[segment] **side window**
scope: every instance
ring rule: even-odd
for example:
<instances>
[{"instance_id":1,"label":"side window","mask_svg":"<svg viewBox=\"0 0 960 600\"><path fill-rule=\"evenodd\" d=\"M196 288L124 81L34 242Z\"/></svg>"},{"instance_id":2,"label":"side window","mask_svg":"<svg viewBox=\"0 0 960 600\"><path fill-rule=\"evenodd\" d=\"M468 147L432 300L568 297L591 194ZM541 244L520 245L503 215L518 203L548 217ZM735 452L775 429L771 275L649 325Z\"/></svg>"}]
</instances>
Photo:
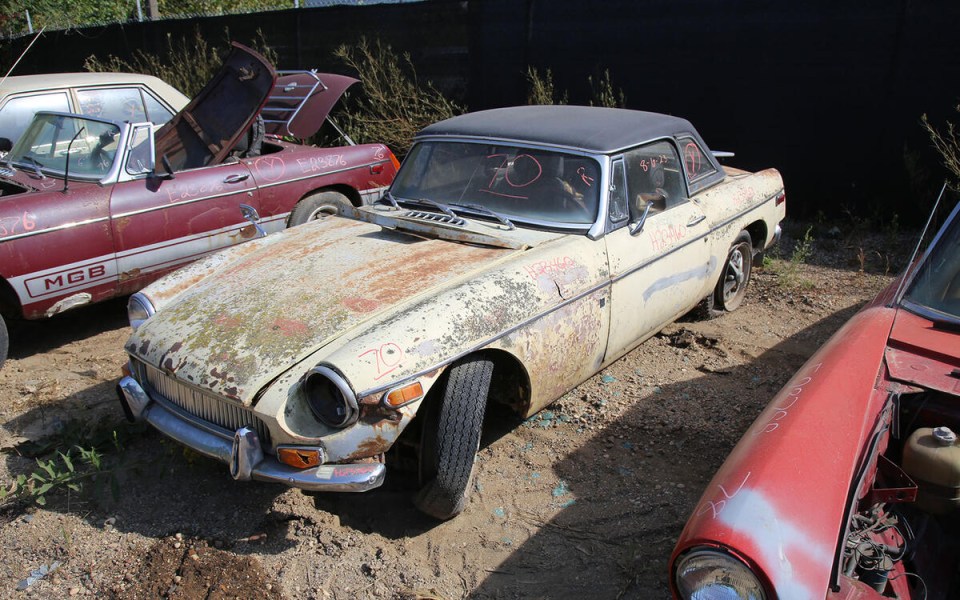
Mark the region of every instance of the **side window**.
<instances>
[{"instance_id":1,"label":"side window","mask_svg":"<svg viewBox=\"0 0 960 600\"><path fill-rule=\"evenodd\" d=\"M8 138L14 143L23 133L32 120L35 113L41 111L70 112L69 102L66 92L56 92L11 98L0 110L0 137Z\"/></svg>"},{"instance_id":2,"label":"side window","mask_svg":"<svg viewBox=\"0 0 960 600\"><path fill-rule=\"evenodd\" d=\"M133 87L121 88L77 90L77 95L83 114L96 117L121 121L138 122L147 120L146 111L139 88Z\"/></svg>"},{"instance_id":3,"label":"side window","mask_svg":"<svg viewBox=\"0 0 960 600\"><path fill-rule=\"evenodd\" d=\"M150 92L145 90L143 93L146 109L146 120L150 121L157 126L164 124L173 117L173 113L155 98Z\"/></svg>"},{"instance_id":4,"label":"side window","mask_svg":"<svg viewBox=\"0 0 960 600\"><path fill-rule=\"evenodd\" d=\"M702 147L691 137L684 137L678 139L681 148L687 180L691 183L695 182L717 171L706 156Z\"/></svg>"},{"instance_id":5,"label":"side window","mask_svg":"<svg viewBox=\"0 0 960 600\"><path fill-rule=\"evenodd\" d=\"M625 155L628 196L630 206L631 220L639 219L648 203L652 203L650 207L650 213L662 211L686 202L687 198L681 167L675 147L669 141L660 141L632 150Z\"/></svg>"}]
</instances>

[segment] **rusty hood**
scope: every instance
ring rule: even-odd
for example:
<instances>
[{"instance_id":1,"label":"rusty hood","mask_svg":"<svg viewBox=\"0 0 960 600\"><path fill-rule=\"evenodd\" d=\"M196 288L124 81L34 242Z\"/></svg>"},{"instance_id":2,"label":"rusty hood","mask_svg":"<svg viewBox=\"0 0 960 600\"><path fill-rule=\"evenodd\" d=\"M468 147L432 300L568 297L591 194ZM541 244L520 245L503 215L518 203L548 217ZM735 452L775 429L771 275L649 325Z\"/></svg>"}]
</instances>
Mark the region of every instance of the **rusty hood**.
<instances>
[{"instance_id":1,"label":"rusty hood","mask_svg":"<svg viewBox=\"0 0 960 600\"><path fill-rule=\"evenodd\" d=\"M438 239L426 239L364 222L335 217L278 233L286 239L263 247L229 264L187 290L173 303L142 324L126 345L130 354L200 388L250 405L261 388L318 349L342 336L351 337L365 331L371 321L389 316L402 305L466 278L523 250L479 246Z\"/></svg>"}]
</instances>

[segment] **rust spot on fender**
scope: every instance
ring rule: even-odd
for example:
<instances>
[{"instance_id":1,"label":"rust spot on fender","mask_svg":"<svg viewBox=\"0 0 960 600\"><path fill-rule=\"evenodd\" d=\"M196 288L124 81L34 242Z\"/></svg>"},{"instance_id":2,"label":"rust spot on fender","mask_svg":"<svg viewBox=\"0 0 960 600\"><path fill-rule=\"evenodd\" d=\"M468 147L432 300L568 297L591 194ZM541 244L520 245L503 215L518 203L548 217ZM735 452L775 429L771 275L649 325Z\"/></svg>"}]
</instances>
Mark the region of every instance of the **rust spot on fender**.
<instances>
[{"instance_id":1,"label":"rust spot on fender","mask_svg":"<svg viewBox=\"0 0 960 600\"><path fill-rule=\"evenodd\" d=\"M132 270L120 273L119 276L119 281L122 282L134 279L140 276L140 269L132 269Z\"/></svg>"},{"instance_id":2,"label":"rust spot on fender","mask_svg":"<svg viewBox=\"0 0 960 600\"><path fill-rule=\"evenodd\" d=\"M380 305L377 301L359 297L347 297L342 300L342 304L353 312L364 313L373 311Z\"/></svg>"},{"instance_id":3,"label":"rust spot on fender","mask_svg":"<svg viewBox=\"0 0 960 600\"><path fill-rule=\"evenodd\" d=\"M148 351L151 343L149 339L147 339L142 342L137 352L141 355L145 355Z\"/></svg>"},{"instance_id":4,"label":"rust spot on fender","mask_svg":"<svg viewBox=\"0 0 960 600\"><path fill-rule=\"evenodd\" d=\"M272 330L277 331L282 335L288 337L301 336L309 333L309 328L304 322L287 319L279 318L272 323Z\"/></svg>"}]
</instances>

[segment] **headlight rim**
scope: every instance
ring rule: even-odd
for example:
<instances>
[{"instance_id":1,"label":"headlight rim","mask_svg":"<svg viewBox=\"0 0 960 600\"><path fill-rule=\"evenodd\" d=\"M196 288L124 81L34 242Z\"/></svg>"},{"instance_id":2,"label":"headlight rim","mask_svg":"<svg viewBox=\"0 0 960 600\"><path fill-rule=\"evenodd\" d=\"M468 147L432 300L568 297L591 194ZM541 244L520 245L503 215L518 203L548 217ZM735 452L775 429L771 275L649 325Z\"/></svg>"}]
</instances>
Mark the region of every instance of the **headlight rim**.
<instances>
[{"instance_id":1,"label":"headlight rim","mask_svg":"<svg viewBox=\"0 0 960 600\"><path fill-rule=\"evenodd\" d=\"M755 585L760 594L760 600L775 598L777 596L772 593L773 587L763 571L759 569L756 564L747 557L725 546L708 544L699 544L687 548L678 554L672 562L672 571L670 579L675 595L682 599L689 597L681 594L680 582L678 578L682 565L693 557L700 555L712 555L742 569L747 574L752 578Z\"/></svg>"},{"instance_id":2,"label":"headlight rim","mask_svg":"<svg viewBox=\"0 0 960 600\"><path fill-rule=\"evenodd\" d=\"M156 308L147 296L141 292L137 292L129 297L127 304L127 312L128 322L131 328L135 331L147 320L156 314ZM139 314L137 317L133 317L134 305L142 311L142 318Z\"/></svg>"},{"instance_id":3,"label":"headlight rim","mask_svg":"<svg viewBox=\"0 0 960 600\"><path fill-rule=\"evenodd\" d=\"M359 418L359 406L356 395L343 375L329 365L320 364L313 367L305 373L301 386L303 396L312 415L322 424L335 429L343 429L357 422ZM339 392L345 408L345 417L337 423L329 422L325 416L320 413L312 401L309 386L310 379L316 375L324 378L335 386Z\"/></svg>"}]
</instances>

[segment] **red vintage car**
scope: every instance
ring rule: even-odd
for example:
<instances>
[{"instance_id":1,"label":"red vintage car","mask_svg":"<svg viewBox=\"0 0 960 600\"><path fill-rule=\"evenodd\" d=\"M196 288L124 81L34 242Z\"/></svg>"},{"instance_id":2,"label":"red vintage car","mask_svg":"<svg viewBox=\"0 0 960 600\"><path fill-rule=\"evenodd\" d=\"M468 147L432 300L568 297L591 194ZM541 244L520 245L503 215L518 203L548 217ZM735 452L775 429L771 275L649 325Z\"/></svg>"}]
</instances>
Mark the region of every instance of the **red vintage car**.
<instances>
[{"instance_id":1,"label":"red vintage car","mask_svg":"<svg viewBox=\"0 0 960 600\"><path fill-rule=\"evenodd\" d=\"M257 53L236 44L222 69L195 99L156 133L151 123L120 122L64 113L40 112L0 165L0 365L7 356L8 340L4 319L49 317L68 309L135 292L151 281L199 257L256 236L255 225L247 222L240 208L267 233L301 223L348 203L356 206L376 200L392 181L400 164L383 144L311 147L284 140L310 137L324 122L331 108L355 78L304 72L278 78L272 66Z\"/></svg>"},{"instance_id":2,"label":"red vintage car","mask_svg":"<svg viewBox=\"0 0 960 600\"><path fill-rule=\"evenodd\" d=\"M960 432L960 207L956 206L922 257L905 274L848 322L794 376L748 430L709 484L679 539L671 558L670 579L675 598L886 599L956 599L960 593L960 445L955 432Z\"/></svg>"}]
</instances>

